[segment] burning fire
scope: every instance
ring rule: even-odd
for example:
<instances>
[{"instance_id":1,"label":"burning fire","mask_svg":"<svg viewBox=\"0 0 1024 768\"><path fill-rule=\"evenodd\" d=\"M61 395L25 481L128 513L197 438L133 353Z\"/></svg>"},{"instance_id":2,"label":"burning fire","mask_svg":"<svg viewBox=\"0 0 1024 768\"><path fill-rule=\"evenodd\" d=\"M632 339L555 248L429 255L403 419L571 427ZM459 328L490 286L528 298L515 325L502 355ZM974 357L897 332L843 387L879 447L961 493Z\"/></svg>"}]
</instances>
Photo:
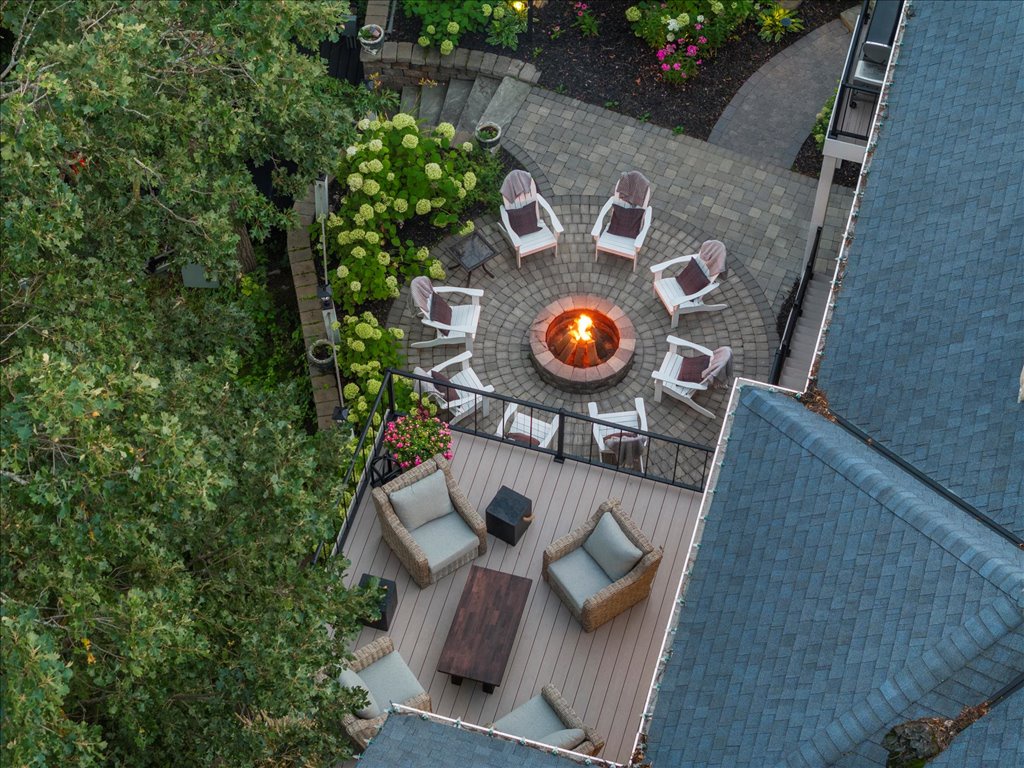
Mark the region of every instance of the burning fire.
<instances>
[{"instance_id":1,"label":"burning fire","mask_svg":"<svg viewBox=\"0 0 1024 768\"><path fill-rule=\"evenodd\" d=\"M588 342L593 340L593 335L590 329L593 325L593 321L587 314L581 314L576 320L574 326L569 328L569 333L573 340L577 342Z\"/></svg>"}]
</instances>

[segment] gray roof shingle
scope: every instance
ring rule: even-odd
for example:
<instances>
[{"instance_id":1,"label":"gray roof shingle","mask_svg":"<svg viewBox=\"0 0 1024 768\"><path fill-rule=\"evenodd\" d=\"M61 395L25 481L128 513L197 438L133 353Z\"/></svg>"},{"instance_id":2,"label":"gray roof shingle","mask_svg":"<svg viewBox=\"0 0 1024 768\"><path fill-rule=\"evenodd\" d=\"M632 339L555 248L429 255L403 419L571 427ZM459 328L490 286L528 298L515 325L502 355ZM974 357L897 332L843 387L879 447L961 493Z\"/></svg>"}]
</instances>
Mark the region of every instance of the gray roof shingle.
<instances>
[{"instance_id":1,"label":"gray roof shingle","mask_svg":"<svg viewBox=\"0 0 1024 768\"><path fill-rule=\"evenodd\" d=\"M451 768L455 766L472 766L476 768L573 768L579 764L566 757L550 754L537 749L475 731L463 730L416 715L392 713L359 760L359 768L405 768L411 766L418 768Z\"/></svg>"},{"instance_id":2,"label":"gray roof shingle","mask_svg":"<svg viewBox=\"0 0 1024 768\"><path fill-rule=\"evenodd\" d=\"M648 733L648 756L656 766L816 766L840 764L845 755L858 754L856 765L885 765L881 736L909 712L923 709L951 716L986 699L1024 669L1024 553L836 426L781 394L745 387L741 393L723 463Z\"/></svg>"},{"instance_id":3,"label":"gray roof shingle","mask_svg":"<svg viewBox=\"0 0 1024 768\"><path fill-rule=\"evenodd\" d=\"M915 16L908 21L854 236L817 380L835 411L1004 526L1024 538L1024 408L1016 401L1024 349L1024 78L1024 15L1018 2L914 2Z\"/></svg>"},{"instance_id":4,"label":"gray roof shingle","mask_svg":"<svg viewBox=\"0 0 1024 768\"><path fill-rule=\"evenodd\" d=\"M960 733L946 751L928 763L928 768L961 768L966 765L975 768L1004 768L1024 765L1024 689L995 707L985 716Z\"/></svg>"}]
</instances>

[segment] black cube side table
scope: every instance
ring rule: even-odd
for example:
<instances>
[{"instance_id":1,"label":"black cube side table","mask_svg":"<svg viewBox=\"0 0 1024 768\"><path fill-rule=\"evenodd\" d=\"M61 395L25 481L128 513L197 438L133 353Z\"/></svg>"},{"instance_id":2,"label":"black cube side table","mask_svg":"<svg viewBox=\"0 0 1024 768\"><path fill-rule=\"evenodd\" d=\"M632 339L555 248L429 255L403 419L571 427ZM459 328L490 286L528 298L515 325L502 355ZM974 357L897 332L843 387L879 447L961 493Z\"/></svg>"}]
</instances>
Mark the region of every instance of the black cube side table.
<instances>
[{"instance_id":1,"label":"black cube side table","mask_svg":"<svg viewBox=\"0 0 1024 768\"><path fill-rule=\"evenodd\" d=\"M386 592L379 606L381 617L376 621L363 621L365 626L384 631L388 631L393 620L397 606L397 586L394 581L378 577L379 586ZM371 574L365 573L361 576L358 587L363 588L368 586L372 577Z\"/></svg>"},{"instance_id":2,"label":"black cube side table","mask_svg":"<svg viewBox=\"0 0 1024 768\"><path fill-rule=\"evenodd\" d=\"M489 533L511 545L515 546L532 521L532 503L530 499L503 485L486 509L486 528Z\"/></svg>"}]
</instances>

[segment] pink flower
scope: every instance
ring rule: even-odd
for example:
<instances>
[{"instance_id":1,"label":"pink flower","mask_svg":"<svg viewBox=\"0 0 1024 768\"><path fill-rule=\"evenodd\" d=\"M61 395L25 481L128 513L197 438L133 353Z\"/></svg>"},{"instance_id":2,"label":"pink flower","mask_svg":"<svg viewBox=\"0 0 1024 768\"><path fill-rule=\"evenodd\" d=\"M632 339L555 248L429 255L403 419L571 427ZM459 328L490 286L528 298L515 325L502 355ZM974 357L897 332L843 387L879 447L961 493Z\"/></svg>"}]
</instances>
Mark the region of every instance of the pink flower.
<instances>
[{"instance_id":1,"label":"pink flower","mask_svg":"<svg viewBox=\"0 0 1024 768\"><path fill-rule=\"evenodd\" d=\"M448 460L451 460L453 457L453 452L449 450L444 453L444 457Z\"/></svg>"},{"instance_id":2,"label":"pink flower","mask_svg":"<svg viewBox=\"0 0 1024 768\"><path fill-rule=\"evenodd\" d=\"M693 57L697 55L699 51L698 47L694 45L687 46L686 52L687 56Z\"/></svg>"},{"instance_id":3,"label":"pink flower","mask_svg":"<svg viewBox=\"0 0 1024 768\"><path fill-rule=\"evenodd\" d=\"M679 62L675 62L677 63L674 63L673 68L675 70L679 70L681 69L681 65Z\"/></svg>"},{"instance_id":4,"label":"pink flower","mask_svg":"<svg viewBox=\"0 0 1024 768\"><path fill-rule=\"evenodd\" d=\"M707 42L707 38L703 36L698 37L698 43L702 44L706 44Z\"/></svg>"},{"instance_id":5,"label":"pink flower","mask_svg":"<svg viewBox=\"0 0 1024 768\"><path fill-rule=\"evenodd\" d=\"M695 30L699 30L703 28L703 25L698 23L694 25Z\"/></svg>"},{"instance_id":6,"label":"pink flower","mask_svg":"<svg viewBox=\"0 0 1024 768\"><path fill-rule=\"evenodd\" d=\"M666 63L661 65L661 67L663 71L669 71L670 67L669 64Z\"/></svg>"},{"instance_id":7,"label":"pink flower","mask_svg":"<svg viewBox=\"0 0 1024 768\"><path fill-rule=\"evenodd\" d=\"M702 60L697 60L696 63L697 65L701 65L703 63Z\"/></svg>"},{"instance_id":8,"label":"pink flower","mask_svg":"<svg viewBox=\"0 0 1024 768\"><path fill-rule=\"evenodd\" d=\"M665 50L663 49L658 51L656 55L659 61L663 61L667 54Z\"/></svg>"}]
</instances>

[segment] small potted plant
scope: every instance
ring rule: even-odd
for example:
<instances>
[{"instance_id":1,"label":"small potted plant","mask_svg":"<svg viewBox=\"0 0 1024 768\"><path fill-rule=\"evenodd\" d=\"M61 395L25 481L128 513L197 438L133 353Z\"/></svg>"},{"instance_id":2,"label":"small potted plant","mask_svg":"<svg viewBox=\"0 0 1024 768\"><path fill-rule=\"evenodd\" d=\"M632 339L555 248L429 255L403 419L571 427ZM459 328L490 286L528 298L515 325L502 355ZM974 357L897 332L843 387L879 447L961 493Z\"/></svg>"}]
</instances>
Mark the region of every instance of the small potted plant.
<instances>
[{"instance_id":1,"label":"small potted plant","mask_svg":"<svg viewBox=\"0 0 1024 768\"><path fill-rule=\"evenodd\" d=\"M384 30L380 25L374 24L368 24L361 27L358 32L358 38L363 50L372 55L378 55L384 43Z\"/></svg>"},{"instance_id":2,"label":"small potted plant","mask_svg":"<svg viewBox=\"0 0 1024 768\"><path fill-rule=\"evenodd\" d=\"M493 150L499 145L501 134L501 127L495 123L487 121L482 123L477 126L475 134L478 142L482 149L489 150Z\"/></svg>"},{"instance_id":3,"label":"small potted plant","mask_svg":"<svg viewBox=\"0 0 1024 768\"><path fill-rule=\"evenodd\" d=\"M410 469L439 454L450 460L453 456L451 449L451 430L449 425L431 414L427 408L420 404L414 413L397 418L385 427L383 442L385 448L403 471Z\"/></svg>"},{"instance_id":4,"label":"small potted plant","mask_svg":"<svg viewBox=\"0 0 1024 768\"><path fill-rule=\"evenodd\" d=\"M333 372L334 368L335 349L333 344L329 340L323 339L318 339L311 344L307 351L307 359L309 363L314 369L323 373Z\"/></svg>"}]
</instances>

